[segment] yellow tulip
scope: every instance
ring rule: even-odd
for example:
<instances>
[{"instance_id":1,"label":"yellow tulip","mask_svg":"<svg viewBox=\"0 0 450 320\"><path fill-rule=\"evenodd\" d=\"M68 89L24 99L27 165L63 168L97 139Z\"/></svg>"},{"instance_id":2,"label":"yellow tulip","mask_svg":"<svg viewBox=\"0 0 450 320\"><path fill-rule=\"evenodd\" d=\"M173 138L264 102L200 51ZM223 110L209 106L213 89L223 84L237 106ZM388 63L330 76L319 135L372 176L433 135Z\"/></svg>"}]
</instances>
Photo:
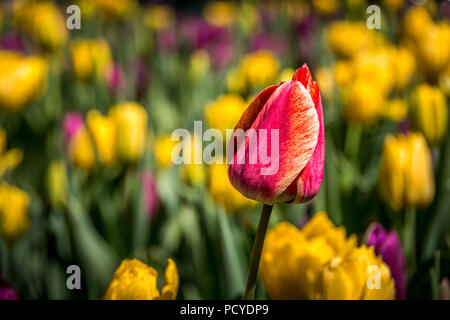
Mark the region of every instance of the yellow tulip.
<instances>
[{"instance_id":1,"label":"yellow tulip","mask_svg":"<svg viewBox=\"0 0 450 320\"><path fill-rule=\"evenodd\" d=\"M227 94L220 97L215 101L207 106L205 110L205 115L207 120L210 127L211 128L219 129L222 133L223 137L226 137L226 129L230 129L233 130L236 124L239 120L247 107L247 103L241 96L234 94Z\"/></svg>"},{"instance_id":2,"label":"yellow tulip","mask_svg":"<svg viewBox=\"0 0 450 320\"><path fill-rule=\"evenodd\" d=\"M397 13L403 8L404 4L404 0L383 0L382 2L384 6L389 11L393 13Z\"/></svg>"},{"instance_id":3,"label":"yellow tulip","mask_svg":"<svg viewBox=\"0 0 450 320\"><path fill-rule=\"evenodd\" d=\"M112 18L121 18L125 16L131 9L133 5L133 0L122 0L118 1L104 0L91 0L93 6L97 10Z\"/></svg>"},{"instance_id":4,"label":"yellow tulip","mask_svg":"<svg viewBox=\"0 0 450 320\"><path fill-rule=\"evenodd\" d=\"M203 15L208 23L220 27L226 27L231 26L235 22L236 18L236 10L235 6L232 2L224 1L214 1L206 4L203 11Z\"/></svg>"},{"instance_id":5,"label":"yellow tulip","mask_svg":"<svg viewBox=\"0 0 450 320\"><path fill-rule=\"evenodd\" d=\"M51 50L58 50L65 44L68 38L68 31L64 17L58 6L51 2L47 1L16 1L14 4L14 18L19 27L25 29L34 39L45 47Z\"/></svg>"},{"instance_id":6,"label":"yellow tulip","mask_svg":"<svg viewBox=\"0 0 450 320\"><path fill-rule=\"evenodd\" d=\"M116 151L119 158L128 162L136 162L141 158L145 151L147 132L147 127L148 117L144 108L136 102L126 102L112 107L109 111L109 115L115 123L116 129Z\"/></svg>"},{"instance_id":7,"label":"yellow tulip","mask_svg":"<svg viewBox=\"0 0 450 320\"><path fill-rule=\"evenodd\" d=\"M417 60L422 71L430 80L434 81L438 78L439 74L443 73L445 69L450 63L450 24L447 22L443 22L439 24L431 24L426 30L425 34L416 42L417 48Z\"/></svg>"},{"instance_id":8,"label":"yellow tulip","mask_svg":"<svg viewBox=\"0 0 450 320\"><path fill-rule=\"evenodd\" d=\"M344 257L337 257L332 259L325 267L321 277L321 285L323 289L323 296L320 298L334 300L338 299L347 300L357 300L361 299L370 300L393 300L395 296L395 285L388 266L382 262L381 257L377 257L374 252L374 248L363 245L355 249Z\"/></svg>"},{"instance_id":9,"label":"yellow tulip","mask_svg":"<svg viewBox=\"0 0 450 320\"><path fill-rule=\"evenodd\" d=\"M69 153L69 157L74 165L79 168L87 172L93 169L96 163L95 154L90 135L85 125L83 123L77 130L73 137L69 143L68 149Z\"/></svg>"},{"instance_id":10,"label":"yellow tulip","mask_svg":"<svg viewBox=\"0 0 450 320\"><path fill-rule=\"evenodd\" d=\"M150 5L146 10L144 17L144 22L150 29L160 31L165 30L173 26L175 22L175 14L173 10L170 6L166 5Z\"/></svg>"},{"instance_id":11,"label":"yellow tulip","mask_svg":"<svg viewBox=\"0 0 450 320\"><path fill-rule=\"evenodd\" d=\"M339 9L340 5L340 1L336 0L325 1L317 0L312 0L312 4L314 9L322 15L327 16L334 14Z\"/></svg>"},{"instance_id":12,"label":"yellow tulip","mask_svg":"<svg viewBox=\"0 0 450 320\"><path fill-rule=\"evenodd\" d=\"M172 156L172 151L174 147L178 144L178 142L172 140L170 135L165 135L167 136L162 136L157 138L155 142L155 149L154 147L155 156L157 164L160 168L167 168L172 166L173 165Z\"/></svg>"},{"instance_id":13,"label":"yellow tulip","mask_svg":"<svg viewBox=\"0 0 450 320\"><path fill-rule=\"evenodd\" d=\"M426 9L422 6L411 6L409 10L405 14L403 22L403 31L404 35L414 41L424 38L424 34L428 29L428 27L432 24L432 20L429 14Z\"/></svg>"},{"instance_id":14,"label":"yellow tulip","mask_svg":"<svg viewBox=\"0 0 450 320\"><path fill-rule=\"evenodd\" d=\"M7 243L12 243L25 233L28 231L30 223L28 212L30 200L29 196L25 191L2 182L0 185L0 231Z\"/></svg>"},{"instance_id":15,"label":"yellow tulip","mask_svg":"<svg viewBox=\"0 0 450 320\"><path fill-rule=\"evenodd\" d=\"M251 88L262 87L267 86L271 84L277 79L279 68L279 62L277 58L269 51L264 50L260 50L252 53L246 54L242 59L240 65L241 70L245 75L247 82Z\"/></svg>"},{"instance_id":16,"label":"yellow tulip","mask_svg":"<svg viewBox=\"0 0 450 320\"><path fill-rule=\"evenodd\" d=\"M414 123L417 127L425 136L428 142L433 145L439 143L445 136L446 138L447 131L448 111L445 97L438 87L434 87L427 84L422 84L417 86L414 93L413 104Z\"/></svg>"},{"instance_id":17,"label":"yellow tulip","mask_svg":"<svg viewBox=\"0 0 450 320\"><path fill-rule=\"evenodd\" d=\"M395 136L389 135L385 138L379 172L379 191L381 198L395 210L397 210L407 207L424 207L429 205L433 201L435 191L433 170L430 151L422 134L412 132L405 136L401 134Z\"/></svg>"},{"instance_id":18,"label":"yellow tulip","mask_svg":"<svg viewBox=\"0 0 450 320\"><path fill-rule=\"evenodd\" d=\"M112 280L103 298L105 300L175 300L178 291L179 283L179 277L177 268L175 263L172 259L168 259L168 264L165 270L163 288L162 286L161 294L157 287L157 280L158 274L155 269L136 259L124 259L119 267L115 272Z\"/></svg>"},{"instance_id":19,"label":"yellow tulip","mask_svg":"<svg viewBox=\"0 0 450 320\"><path fill-rule=\"evenodd\" d=\"M111 70L113 64L111 51L106 40L102 38L92 40L80 40L73 43L71 47L72 63L76 77L83 81L90 80L95 74L99 77L107 75Z\"/></svg>"},{"instance_id":20,"label":"yellow tulip","mask_svg":"<svg viewBox=\"0 0 450 320\"><path fill-rule=\"evenodd\" d=\"M393 121L398 122L402 121L403 120L407 117L408 113L408 105L406 101L402 99L393 99L388 101L387 101L383 111L383 116Z\"/></svg>"},{"instance_id":21,"label":"yellow tulip","mask_svg":"<svg viewBox=\"0 0 450 320\"><path fill-rule=\"evenodd\" d=\"M345 104L345 114L348 121L365 124L370 124L377 120L382 113L384 105L384 92L378 87L369 81L359 79L352 83L349 89Z\"/></svg>"},{"instance_id":22,"label":"yellow tulip","mask_svg":"<svg viewBox=\"0 0 450 320\"><path fill-rule=\"evenodd\" d=\"M16 166L20 164L23 158L23 151L17 148L6 150L6 132L0 128L0 179L4 174L4 173L15 168Z\"/></svg>"},{"instance_id":23,"label":"yellow tulip","mask_svg":"<svg viewBox=\"0 0 450 320\"><path fill-rule=\"evenodd\" d=\"M281 222L267 233L261 259L260 272L267 294L273 299L322 299L322 290L319 282L323 270L326 264L336 257L342 257L355 248L356 244L356 236L346 238L346 230L342 227L336 228L323 211L315 215L301 230L287 222Z\"/></svg>"},{"instance_id":24,"label":"yellow tulip","mask_svg":"<svg viewBox=\"0 0 450 320\"><path fill-rule=\"evenodd\" d=\"M286 68L282 70L281 70L279 78L278 77L279 82L283 82L287 81L292 80L293 76L294 76L295 70L291 68Z\"/></svg>"},{"instance_id":25,"label":"yellow tulip","mask_svg":"<svg viewBox=\"0 0 450 320\"><path fill-rule=\"evenodd\" d=\"M228 168L227 164L222 164L214 163L209 166L209 190L211 197L215 203L221 205L225 208L227 212L232 212L241 210L245 208L253 207L258 203L244 196L231 185L228 178Z\"/></svg>"},{"instance_id":26,"label":"yellow tulip","mask_svg":"<svg viewBox=\"0 0 450 320\"><path fill-rule=\"evenodd\" d=\"M392 73L395 80L395 87L399 90L404 90L408 84L415 70L416 63L415 62L415 58L411 51L407 49L402 47L397 49L392 50L392 63L391 61L392 71L389 73Z\"/></svg>"},{"instance_id":27,"label":"yellow tulip","mask_svg":"<svg viewBox=\"0 0 450 320\"><path fill-rule=\"evenodd\" d=\"M363 49L376 45L374 31L368 29L364 22L337 21L330 25L327 31L328 42L334 54L340 58L351 58L355 53L359 52Z\"/></svg>"},{"instance_id":28,"label":"yellow tulip","mask_svg":"<svg viewBox=\"0 0 450 320\"><path fill-rule=\"evenodd\" d=\"M6 51L0 51L0 107L4 108L11 111L17 111L21 110L28 104L40 97L46 85L47 71L48 67L46 61L37 56L32 56L26 57L20 54Z\"/></svg>"},{"instance_id":29,"label":"yellow tulip","mask_svg":"<svg viewBox=\"0 0 450 320\"><path fill-rule=\"evenodd\" d=\"M92 110L87 113L86 120L87 126L89 131L92 136L98 155L100 163L104 165L110 165L114 163L116 159L115 149L116 143L116 130L114 121L110 117L101 115L97 110Z\"/></svg>"},{"instance_id":30,"label":"yellow tulip","mask_svg":"<svg viewBox=\"0 0 450 320\"><path fill-rule=\"evenodd\" d=\"M68 187L66 166L64 162L59 160L51 162L47 170L47 187L48 195L51 204L54 208L63 206L66 204Z\"/></svg>"},{"instance_id":31,"label":"yellow tulip","mask_svg":"<svg viewBox=\"0 0 450 320\"><path fill-rule=\"evenodd\" d=\"M328 101L332 101L334 99L336 86L334 75L332 69L327 67L322 67L317 70L315 74L315 77L321 93L321 96Z\"/></svg>"}]
</instances>

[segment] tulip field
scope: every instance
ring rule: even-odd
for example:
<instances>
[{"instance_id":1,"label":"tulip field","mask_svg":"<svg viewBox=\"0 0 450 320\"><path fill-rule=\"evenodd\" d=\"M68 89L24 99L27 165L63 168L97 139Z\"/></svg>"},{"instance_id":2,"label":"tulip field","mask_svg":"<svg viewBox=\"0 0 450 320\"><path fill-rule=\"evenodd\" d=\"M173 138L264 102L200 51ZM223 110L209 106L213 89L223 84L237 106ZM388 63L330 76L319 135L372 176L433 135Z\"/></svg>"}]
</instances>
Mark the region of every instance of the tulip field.
<instances>
[{"instance_id":1,"label":"tulip field","mask_svg":"<svg viewBox=\"0 0 450 320\"><path fill-rule=\"evenodd\" d=\"M85 0L63 1L12 0L0 2L0 300L205 300L239 299L306 300L450 300L450 142L448 131L450 98L450 2L446 0L317 0L191 1Z\"/></svg>"}]
</instances>

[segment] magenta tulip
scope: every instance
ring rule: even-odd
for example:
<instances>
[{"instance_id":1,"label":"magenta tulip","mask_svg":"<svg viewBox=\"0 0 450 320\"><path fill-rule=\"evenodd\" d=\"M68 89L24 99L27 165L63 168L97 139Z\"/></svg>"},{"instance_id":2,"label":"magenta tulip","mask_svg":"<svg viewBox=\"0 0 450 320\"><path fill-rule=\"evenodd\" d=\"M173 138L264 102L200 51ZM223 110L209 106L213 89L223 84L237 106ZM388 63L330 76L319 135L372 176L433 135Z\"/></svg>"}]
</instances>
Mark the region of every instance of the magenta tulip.
<instances>
[{"instance_id":1,"label":"magenta tulip","mask_svg":"<svg viewBox=\"0 0 450 320\"><path fill-rule=\"evenodd\" d=\"M374 223L368 228L367 235L367 243L369 246L373 246L376 254L381 256L383 260L389 267L391 269L391 273L395 281L396 289L396 295L397 299L401 300L405 299L407 286L406 267L406 261L404 252L398 235L396 231L386 231L383 226L378 223Z\"/></svg>"},{"instance_id":2,"label":"magenta tulip","mask_svg":"<svg viewBox=\"0 0 450 320\"><path fill-rule=\"evenodd\" d=\"M256 97L243 114L235 128L235 132L239 129L243 130L254 129L257 134L257 143L255 148L248 147L252 140L247 134L243 143L237 144L236 136L230 140L229 148L233 151L232 160L229 166L229 178L233 186L247 197L271 205L275 202L300 203L310 200L316 195L320 188L322 182L324 166L324 131L322 105L319 89L307 66L304 65L295 72L292 80L266 88ZM271 174L262 174L262 171L274 164L261 161L253 163L248 159L257 159L262 150L272 150L273 143L278 143L278 155L275 159L277 170ZM266 129L266 136L259 135L262 129ZM278 135L277 139L273 139L272 135ZM241 159L247 159L244 164Z\"/></svg>"}]
</instances>

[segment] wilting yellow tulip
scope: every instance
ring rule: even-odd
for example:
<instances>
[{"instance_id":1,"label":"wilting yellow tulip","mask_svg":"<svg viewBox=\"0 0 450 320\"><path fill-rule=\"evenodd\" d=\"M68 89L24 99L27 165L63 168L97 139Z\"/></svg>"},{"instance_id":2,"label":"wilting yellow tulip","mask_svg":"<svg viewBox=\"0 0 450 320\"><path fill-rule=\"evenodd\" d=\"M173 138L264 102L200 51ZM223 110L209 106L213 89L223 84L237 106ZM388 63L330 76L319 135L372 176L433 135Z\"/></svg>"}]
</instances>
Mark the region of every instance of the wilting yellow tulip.
<instances>
[{"instance_id":1,"label":"wilting yellow tulip","mask_svg":"<svg viewBox=\"0 0 450 320\"><path fill-rule=\"evenodd\" d=\"M374 248L363 245L355 249L350 253L344 257L337 257L332 259L325 267L320 280L323 291L322 299L333 300L339 299L346 300L357 300L361 299L378 300L391 300L395 298L395 285L388 266L382 262L381 257L377 257L374 252Z\"/></svg>"},{"instance_id":2,"label":"wilting yellow tulip","mask_svg":"<svg viewBox=\"0 0 450 320\"><path fill-rule=\"evenodd\" d=\"M89 131L92 136L98 155L100 163L104 165L110 165L114 163L116 159L116 154L115 150L116 142L116 130L114 121L108 116L104 116L100 114L97 110L92 110L87 113L86 120L87 126Z\"/></svg>"},{"instance_id":3,"label":"wilting yellow tulip","mask_svg":"<svg viewBox=\"0 0 450 320\"><path fill-rule=\"evenodd\" d=\"M146 144L148 116L144 108L136 102L127 102L112 107L109 111L109 115L115 123L116 129L116 149L118 157L123 160L129 162L136 162L144 153Z\"/></svg>"},{"instance_id":4,"label":"wilting yellow tulip","mask_svg":"<svg viewBox=\"0 0 450 320\"><path fill-rule=\"evenodd\" d=\"M18 111L22 109L28 104L40 97L46 85L47 71L48 67L46 61L37 56L29 56L27 57L17 53L5 51L0 51L0 107L4 108L11 111Z\"/></svg>"},{"instance_id":5,"label":"wilting yellow tulip","mask_svg":"<svg viewBox=\"0 0 450 320\"><path fill-rule=\"evenodd\" d=\"M162 136L157 138L155 142L154 153L155 151L155 156L157 164L160 168L166 168L170 167L174 164L172 160L172 150L179 142L172 140L170 135L165 135L167 136Z\"/></svg>"},{"instance_id":6,"label":"wilting yellow tulip","mask_svg":"<svg viewBox=\"0 0 450 320\"><path fill-rule=\"evenodd\" d=\"M76 41L71 45L72 63L75 74L77 78L84 81L89 79L96 75L99 77L104 76L110 72L113 63L111 51L107 41L102 38L92 40L82 40Z\"/></svg>"},{"instance_id":7,"label":"wilting yellow tulip","mask_svg":"<svg viewBox=\"0 0 450 320\"><path fill-rule=\"evenodd\" d=\"M241 210L246 208L253 207L258 203L244 196L232 186L228 178L228 166L224 164L213 163L213 164L209 166L209 192L213 201L217 204L221 205L225 208L227 212L233 212Z\"/></svg>"},{"instance_id":8,"label":"wilting yellow tulip","mask_svg":"<svg viewBox=\"0 0 450 320\"><path fill-rule=\"evenodd\" d=\"M226 129L234 130L234 127L241 117L243 113L247 107L247 103L241 96L234 94L228 94L221 96L215 101L207 106L205 110L205 115L208 122L210 128L214 128L219 129L222 133L223 137L226 137Z\"/></svg>"},{"instance_id":9,"label":"wilting yellow tulip","mask_svg":"<svg viewBox=\"0 0 450 320\"><path fill-rule=\"evenodd\" d=\"M427 84L422 84L417 86L414 93L413 104L413 109L414 123L419 130L423 133L430 144L437 144L446 136L447 130L448 112L445 97L438 87L434 87Z\"/></svg>"},{"instance_id":10,"label":"wilting yellow tulip","mask_svg":"<svg viewBox=\"0 0 450 320\"><path fill-rule=\"evenodd\" d=\"M235 22L236 18L236 10L235 6L232 2L224 1L214 1L206 4L203 11L203 14L206 20L210 24L221 27L226 27L230 26Z\"/></svg>"},{"instance_id":11,"label":"wilting yellow tulip","mask_svg":"<svg viewBox=\"0 0 450 320\"><path fill-rule=\"evenodd\" d=\"M96 161L95 157L95 153L90 135L86 127L83 123L77 130L73 137L69 143L68 147L68 151L69 157L74 165L79 168L85 171L89 171L95 167Z\"/></svg>"},{"instance_id":12,"label":"wilting yellow tulip","mask_svg":"<svg viewBox=\"0 0 450 320\"><path fill-rule=\"evenodd\" d=\"M66 166L64 162L60 160L56 160L51 162L47 170L47 187L48 195L51 204L54 208L63 206L66 204L68 187Z\"/></svg>"},{"instance_id":13,"label":"wilting yellow tulip","mask_svg":"<svg viewBox=\"0 0 450 320\"><path fill-rule=\"evenodd\" d=\"M407 136L400 134L396 136L389 135L385 138L379 172L379 191L381 198L395 210L397 210L407 207L424 207L429 205L433 201L435 189L434 177L430 152L426 143L425 139L421 133L410 132Z\"/></svg>"},{"instance_id":14,"label":"wilting yellow tulip","mask_svg":"<svg viewBox=\"0 0 450 320\"><path fill-rule=\"evenodd\" d=\"M168 259L168 264L165 271L163 287L160 293L157 287L157 280L158 274L155 269L136 259L124 259L119 267L115 272L112 280L107 289L103 299L108 300L175 300L177 295L179 284L179 277L177 268L175 263L172 259Z\"/></svg>"},{"instance_id":15,"label":"wilting yellow tulip","mask_svg":"<svg viewBox=\"0 0 450 320\"><path fill-rule=\"evenodd\" d=\"M50 50L55 50L59 49L64 45L68 38L68 31L65 20L58 6L49 1L16 1L14 4L14 18L19 27L24 29L38 42Z\"/></svg>"},{"instance_id":16,"label":"wilting yellow tulip","mask_svg":"<svg viewBox=\"0 0 450 320\"><path fill-rule=\"evenodd\" d=\"M29 229L30 221L28 211L30 200L29 196L25 191L2 182L0 185L0 232L8 243L14 242L16 240L25 233Z\"/></svg>"}]
</instances>

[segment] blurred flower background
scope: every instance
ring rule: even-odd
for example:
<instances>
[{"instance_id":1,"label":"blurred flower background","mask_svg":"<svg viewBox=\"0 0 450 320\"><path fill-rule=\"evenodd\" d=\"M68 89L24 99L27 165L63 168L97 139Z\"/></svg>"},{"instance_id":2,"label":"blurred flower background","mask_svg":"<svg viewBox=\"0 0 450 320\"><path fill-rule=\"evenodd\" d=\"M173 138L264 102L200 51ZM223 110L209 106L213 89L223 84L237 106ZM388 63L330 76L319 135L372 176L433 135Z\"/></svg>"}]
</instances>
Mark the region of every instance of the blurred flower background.
<instances>
[{"instance_id":1,"label":"blurred flower background","mask_svg":"<svg viewBox=\"0 0 450 320\"><path fill-rule=\"evenodd\" d=\"M243 196L229 182L226 164L173 164L170 153L177 142L170 139L172 131L181 127L193 132L195 120L203 120L203 128L233 129L248 104L263 88L291 79L295 70L306 62L321 91L325 126L325 169L321 190L312 201L301 205L275 205L262 255L256 298L293 299L435 299L449 297L450 253L450 143L448 132L450 81L450 1L367 0L213 1L182 1L86 0L74 1L81 8L81 29L68 30L66 9L73 2L18 0L0 3L0 299L231 299L243 297L249 259L261 205ZM78 265L81 270L81 290L67 290L67 266ZM380 10L380 30L367 28L367 8L374 3ZM378 266L381 290L369 290L367 266ZM192 147L201 149L209 143L193 133Z\"/></svg>"}]
</instances>

